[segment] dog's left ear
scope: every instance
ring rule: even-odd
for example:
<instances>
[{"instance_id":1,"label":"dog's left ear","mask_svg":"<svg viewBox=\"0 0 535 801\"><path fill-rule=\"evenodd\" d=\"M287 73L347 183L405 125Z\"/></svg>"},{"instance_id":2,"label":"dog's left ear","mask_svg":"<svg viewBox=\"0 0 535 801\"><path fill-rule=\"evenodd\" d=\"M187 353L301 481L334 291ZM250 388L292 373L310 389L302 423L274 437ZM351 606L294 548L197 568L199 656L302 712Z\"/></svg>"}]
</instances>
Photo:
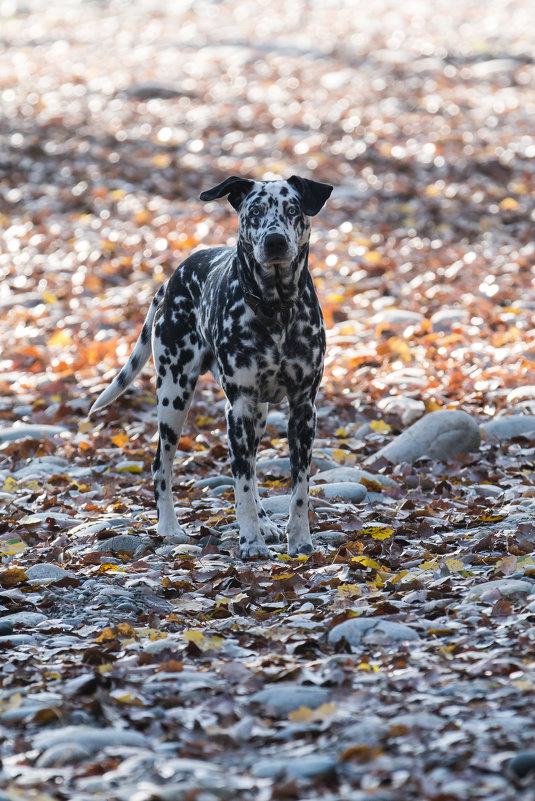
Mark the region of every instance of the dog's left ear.
<instances>
[{"instance_id":1,"label":"dog's left ear","mask_svg":"<svg viewBox=\"0 0 535 801\"><path fill-rule=\"evenodd\" d=\"M309 216L314 216L319 212L329 197L333 189L331 185L314 181L309 179L305 179L294 175L289 178L288 182L299 192L301 200L301 208L303 213Z\"/></svg>"},{"instance_id":2,"label":"dog's left ear","mask_svg":"<svg viewBox=\"0 0 535 801\"><path fill-rule=\"evenodd\" d=\"M246 179L236 176L231 176L224 181L213 188L202 192L200 196L200 200L208 201L223 197L224 195L228 195L228 200L237 211L244 198L252 188L254 184L253 180Z\"/></svg>"}]
</instances>

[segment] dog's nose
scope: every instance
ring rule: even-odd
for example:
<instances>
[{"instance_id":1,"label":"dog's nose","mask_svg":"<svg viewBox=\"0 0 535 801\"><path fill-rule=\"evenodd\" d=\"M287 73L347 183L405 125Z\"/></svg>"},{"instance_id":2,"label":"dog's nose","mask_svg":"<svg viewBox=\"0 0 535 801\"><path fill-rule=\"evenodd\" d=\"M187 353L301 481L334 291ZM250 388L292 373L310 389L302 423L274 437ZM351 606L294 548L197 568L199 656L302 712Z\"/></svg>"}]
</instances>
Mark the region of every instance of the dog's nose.
<instances>
[{"instance_id":1,"label":"dog's nose","mask_svg":"<svg viewBox=\"0 0 535 801\"><path fill-rule=\"evenodd\" d=\"M285 237L278 233L271 233L266 235L264 242L264 249L267 256L271 258L274 258L282 256L287 252L287 242Z\"/></svg>"}]
</instances>

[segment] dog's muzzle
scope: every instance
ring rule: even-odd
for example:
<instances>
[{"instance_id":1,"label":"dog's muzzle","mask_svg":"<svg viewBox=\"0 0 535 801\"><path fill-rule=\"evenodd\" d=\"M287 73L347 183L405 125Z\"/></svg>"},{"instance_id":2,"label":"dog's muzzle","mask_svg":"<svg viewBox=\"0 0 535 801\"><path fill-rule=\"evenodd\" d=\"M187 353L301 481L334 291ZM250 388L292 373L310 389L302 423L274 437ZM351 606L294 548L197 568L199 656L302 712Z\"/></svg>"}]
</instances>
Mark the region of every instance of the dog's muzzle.
<instances>
[{"instance_id":1,"label":"dog's muzzle","mask_svg":"<svg viewBox=\"0 0 535 801\"><path fill-rule=\"evenodd\" d=\"M288 244L286 239L282 234L276 233L268 233L265 238L263 245L266 262L275 262L287 258L288 254Z\"/></svg>"}]
</instances>

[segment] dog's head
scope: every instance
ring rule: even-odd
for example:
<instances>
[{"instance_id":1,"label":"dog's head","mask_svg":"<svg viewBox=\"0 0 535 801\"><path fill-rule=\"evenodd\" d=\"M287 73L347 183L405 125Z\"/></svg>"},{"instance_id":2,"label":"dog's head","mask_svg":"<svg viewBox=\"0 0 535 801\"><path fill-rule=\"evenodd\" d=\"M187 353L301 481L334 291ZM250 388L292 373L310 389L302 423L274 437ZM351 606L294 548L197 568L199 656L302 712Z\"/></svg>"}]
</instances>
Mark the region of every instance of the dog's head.
<instances>
[{"instance_id":1,"label":"dog's head","mask_svg":"<svg viewBox=\"0 0 535 801\"><path fill-rule=\"evenodd\" d=\"M292 175L287 181L255 181L232 176L212 189L204 192L200 196L202 200L211 200L227 195L230 203L239 212L239 233L241 245L258 266L256 278L264 292L266 303L291 302L297 298L300 275L306 261L298 258L303 249L307 245L310 233L310 217L318 213L332 192L332 186Z\"/></svg>"}]
</instances>

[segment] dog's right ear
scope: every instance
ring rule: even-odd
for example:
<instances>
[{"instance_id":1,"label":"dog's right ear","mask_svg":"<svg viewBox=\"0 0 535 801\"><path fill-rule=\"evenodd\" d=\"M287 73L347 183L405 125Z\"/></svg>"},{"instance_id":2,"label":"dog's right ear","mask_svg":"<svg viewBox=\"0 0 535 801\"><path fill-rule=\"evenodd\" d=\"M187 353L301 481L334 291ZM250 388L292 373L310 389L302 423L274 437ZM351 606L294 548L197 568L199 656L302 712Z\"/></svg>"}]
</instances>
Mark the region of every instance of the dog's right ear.
<instances>
[{"instance_id":1,"label":"dog's right ear","mask_svg":"<svg viewBox=\"0 0 535 801\"><path fill-rule=\"evenodd\" d=\"M228 195L228 200L235 209L238 210L244 198L252 188L254 184L254 180L244 179L236 176L232 176L213 188L202 192L199 198L204 201L210 201Z\"/></svg>"}]
</instances>

